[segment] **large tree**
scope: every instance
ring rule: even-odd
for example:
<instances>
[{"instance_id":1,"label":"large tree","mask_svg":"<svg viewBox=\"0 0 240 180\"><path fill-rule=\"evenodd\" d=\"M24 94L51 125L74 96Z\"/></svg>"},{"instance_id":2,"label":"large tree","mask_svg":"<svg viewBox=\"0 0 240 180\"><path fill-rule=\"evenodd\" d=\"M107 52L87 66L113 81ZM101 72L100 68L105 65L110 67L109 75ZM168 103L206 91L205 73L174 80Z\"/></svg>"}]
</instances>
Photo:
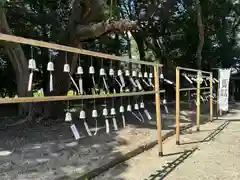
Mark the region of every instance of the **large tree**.
<instances>
[{"instance_id":1,"label":"large tree","mask_svg":"<svg viewBox=\"0 0 240 180\"><path fill-rule=\"evenodd\" d=\"M110 32L123 31L134 29L136 29L136 22L132 21L124 20L115 21L109 17L106 12L106 5L105 1L99 0L75 0L71 2L65 1L64 0L51 3L45 0L19 2L14 0L7 3L5 7L8 7L7 15L9 15L9 19L16 35L20 34L24 31L36 39L48 41L59 39L57 43L64 44L69 46L81 48L82 41L93 39ZM28 68L27 60L20 45L12 46L12 43L5 43L3 46L8 54L12 64L16 73L18 87L18 94L21 96L28 96L27 88ZM66 95L69 87L69 78L63 71L63 67L66 60L66 52L58 52L55 58L54 85L54 91L50 93L46 92L46 95ZM58 113L55 108L60 108L55 104L51 103L44 106L44 115L47 117L55 117L60 114ZM5 14L4 9L1 10L2 15L1 28L2 32L11 34ZM76 70L77 54L68 53L67 58L68 63L71 64L72 73ZM41 57L48 59L48 50L44 49L41 49ZM26 19L28 19L30 24L26 24ZM43 67L46 68L46 59ZM22 29L16 27L22 26ZM37 37L39 33L42 34L38 37ZM34 26L34 30L30 29ZM42 69L44 73L47 71ZM36 49L35 52L40 50ZM33 115L31 110L31 116Z\"/></svg>"},{"instance_id":2,"label":"large tree","mask_svg":"<svg viewBox=\"0 0 240 180\"><path fill-rule=\"evenodd\" d=\"M211 1L201 0L197 1L185 0L170 0L166 1L160 0L122 0L118 1L110 0L74 0L70 1L66 0L59 0L52 2L45 0L24 0L20 2L16 0L9 0L1 10L1 31L5 33L21 36L78 47L118 54L124 52L121 47L131 49L128 36L126 31L130 29L137 46L137 52L142 60L153 60L151 55L155 55L154 59L159 59L164 64L165 68L170 75L175 76L171 71L177 65L186 66L190 66L194 68L202 68L208 70L215 65L219 66L228 67L234 65L239 59L239 47L237 37L239 30L240 21L239 16L240 9L239 2L232 2L227 0ZM46 66L49 59L49 50L42 48L33 48L36 61L40 70L36 75L39 83L46 91L46 95L65 95L69 87L69 80L66 74L63 73L63 65L65 62L66 53L62 52L56 52L51 56L55 63L55 69L54 92L48 93L48 74L46 70ZM29 46L1 42L1 46L5 49L16 75L17 88L19 97L29 95L27 91L27 61L30 57L31 51ZM59 107L50 102L49 106L44 104L46 117L55 116L54 112L59 112L54 109ZM68 53L67 58L74 73L77 63L77 55ZM85 63L87 68L90 58L84 56L80 56ZM117 36L109 36L113 33L117 33Z\"/></svg>"}]
</instances>

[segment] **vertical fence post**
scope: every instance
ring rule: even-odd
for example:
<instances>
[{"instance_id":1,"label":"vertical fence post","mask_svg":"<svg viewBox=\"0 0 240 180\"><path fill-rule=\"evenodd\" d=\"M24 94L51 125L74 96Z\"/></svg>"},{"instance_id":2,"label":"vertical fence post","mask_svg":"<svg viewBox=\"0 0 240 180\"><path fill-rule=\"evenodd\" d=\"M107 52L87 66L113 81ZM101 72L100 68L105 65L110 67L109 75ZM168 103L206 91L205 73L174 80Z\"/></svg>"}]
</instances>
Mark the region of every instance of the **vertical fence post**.
<instances>
[{"instance_id":1,"label":"vertical fence post","mask_svg":"<svg viewBox=\"0 0 240 180\"><path fill-rule=\"evenodd\" d=\"M162 126L161 117L160 100L160 95L159 78L159 68L157 63L154 67L154 79L155 95L156 111L156 119L157 131L158 141L159 151L158 155L161 156L163 156L162 139Z\"/></svg>"},{"instance_id":2,"label":"vertical fence post","mask_svg":"<svg viewBox=\"0 0 240 180\"><path fill-rule=\"evenodd\" d=\"M175 115L176 121L176 144L179 145L180 143L180 70L177 66L176 69L176 117Z\"/></svg>"},{"instance_id":3,"label":"vertical fence post","mask_svg":"<svg viewBox=\"0 0 240 180\"><path fill-rule=\"evenodd\" d=\"M214 121L213 120L213 73L210 73L210 122Z\"/></svg>"},{"instance_id":4,"label":"vertical fence post","mask_svg":"<svg viewBox=\"0 0 240 180\"><path fill-rule=\"evenodd\" d=\"M197 109L196 116L197 126L196 130L199 131L200 131L200 113L201 115L200 108L201 104L200 99L201 94L200 96L201 90L200 91L201 85L200 81L201 77L201 73L200 69L197 73Z\"/></svg>"}]
</instances>

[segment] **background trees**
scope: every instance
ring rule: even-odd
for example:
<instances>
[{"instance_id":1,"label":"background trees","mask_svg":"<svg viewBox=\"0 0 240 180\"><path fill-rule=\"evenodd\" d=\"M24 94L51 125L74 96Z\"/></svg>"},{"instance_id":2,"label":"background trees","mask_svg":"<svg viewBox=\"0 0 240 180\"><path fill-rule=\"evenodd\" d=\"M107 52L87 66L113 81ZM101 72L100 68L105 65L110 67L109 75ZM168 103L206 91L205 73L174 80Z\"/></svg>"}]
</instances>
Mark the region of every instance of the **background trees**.
<instances>
[{"instance_id":1,"label":"background trees","mask_svg":"<svg viewBox=\"0 0 240 180\"><path fill-rule=\"evenodd\" d=\"M152 61L157 59L165 65L165 69L168 76L174 76L173 71L176 65L186 66L196 68L200 68L208 70L214 67L223 67L238 66L240 52L238 40L239 27L240 23L240 3L237 1L221 0L215 1L170 0L166 1L160 0L60 0L53 1L45 0L10 0L8 1L1 1L1 16L0 20L1 24L1 32L45 41L52 42L109 53L125 56L139 57L142 60L148 60ZM28 95L26 90L27 76L27 61L30 57L31 51L29 46L1 42L0 77L1 86L0 91L2 97L15 95L24 96ZM66 94L69 82L66 76L62 76L62 68L65 61L65 53L61 52L53 52L47 49L33 48L34 57L37 62L39 70L37 74L38 83L35 87L43 87L46 91L47 87L47 79L46 66L50 57L56 61L56 67L55 92L52 94L59 95ZM72 54L68 54L68 61L72 64L73 70L76 66L77 56ZM90 61L89 57L81 57L87 69ZM126 33L129 29L131 33ZM199 44L204 41L204 44Z\"/></svg>"}]
</instances>

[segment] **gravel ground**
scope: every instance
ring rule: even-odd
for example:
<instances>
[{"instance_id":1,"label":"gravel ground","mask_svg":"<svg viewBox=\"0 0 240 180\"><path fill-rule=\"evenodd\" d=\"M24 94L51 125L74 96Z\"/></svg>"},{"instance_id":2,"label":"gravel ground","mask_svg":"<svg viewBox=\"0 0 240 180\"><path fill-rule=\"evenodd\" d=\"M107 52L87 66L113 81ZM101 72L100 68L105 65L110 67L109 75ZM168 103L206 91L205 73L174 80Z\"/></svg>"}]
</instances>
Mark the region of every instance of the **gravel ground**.
<instances>
[{"instance_id":1,"label":"gravel ground","mask_svg":"<svg viewBox=\"0 0 240 180\"><path fill-rule=\"evenodd\" d=\"M207 178L209 180L240 180L240 120L235 120L240 118L240 111L235 111L221 120L217 120L212 123L208 123L201 126L201 132L195 132L195 127L181 135L181 145L175 145L175 137L170 138L164 142L164 157L157 157L157 147L143 153L111 169L100 176L95 178L95 180L142 180L157 180L161 179L172 180L203 180Z\"/></svg>"},{"instance_id":2,"label":"gravel ground","mask_svg":"<svg viewBox=\"0 0 240 180\"><path fill-rule=\"evenodd\" d=\"M0 180L50 180L62 178L65 180L78 177L96 168L100 167L117 158L135 149L140 146L143 146L150 142L157 140L155 120L148 121L141 123L130 114L126 114L126 120L128 124L126 128L122 128L121 122L118 117L119 127L119 131L106 134L104 126L99 126L100 130L96 137L86 137L85 134L86 134L81 121L77 120L74 121L79 131L82 138L78 141L75 141L68 124L59 124L45 127L37 124L35 126L10 128L5 131L0 131ZM164 120L163 125L163 134L173 130L175 122L174 119L174 114L170 113L169 115L162 115ZM182 111L182 121L181 126L189 125L193 122L195 117L192 111ZM153 119L155 119L154 114L152 114Z\"/></svg>"},{"instance_id":3,"label":"gravel ground","mask_svg":"<svg viewBox=\"0 0 240 180\"><path fill-rule=\"evenodd\" d=\"M76 119L74 121L82 137L79 141L75 141L69 127L69 124L58 124L49 126L45 126L37 124L30 126L19 126L0 131L0 180L49 180L70 179L78 177L96 168L101 167L115 159L139 147L144 146L148 143L156 140L155 109L154 105L148 107L153 119L144 123L140 123L131 113L126 113L127 127L123 129L119 117L117 117L119 124L119 131L106 134L103 125L100 124L100 130L96 137L86 137L86 133L83 127L83 122ZM164 114L164 110L162 107L162 113L163 134L173 131L175 125L174 114L175 106L173 102L169 107L169 115ZM190 124L194 124L196 120L194 109L194 105L192 107L181 105L181 126L185 126ZM202 111L206 113L201 118L203 122L209 118L203 105ZM153 149L151 158L156 159L157 151ZM99 119L99 122L105 122L104 119ZM90 127L94 127L89 120ZM121 173L125 170L121 168ZM146 165L144 161L143 166ZM128 180L132 178L125 178ZM191 111L187 110L191 108ZM113 179L111 176L109 179Z\"/></svg>"}]
</instances>

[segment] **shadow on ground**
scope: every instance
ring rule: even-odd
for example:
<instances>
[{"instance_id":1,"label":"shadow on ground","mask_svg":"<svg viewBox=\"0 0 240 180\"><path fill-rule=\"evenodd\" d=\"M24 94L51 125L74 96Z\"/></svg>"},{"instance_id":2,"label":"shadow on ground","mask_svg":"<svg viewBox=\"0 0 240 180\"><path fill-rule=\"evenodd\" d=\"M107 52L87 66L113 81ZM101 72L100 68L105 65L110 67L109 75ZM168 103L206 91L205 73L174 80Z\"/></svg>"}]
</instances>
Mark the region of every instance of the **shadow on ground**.
<instances>
[{"instance_id":1,"label":"shadow on ground","mask_svg":"<svg viewBox=\"0 0 240 180\"><path fill-rule=\"evenodd\" d=\"M195 149L187 150L183 152L178 153L179 154L181 154L178 158L171 162L166 164L165 166L161 167L161 170L159 170L154 174L152 174L149 176L150 177L144 180L161 180L163 179L169 174L177 167L182 163L198 149L199 148L193 148ZM176 155L177 153L176 154L170 154L172 155Z\"/></svg>"},{"instance_id":2,"label":"shadow on ground","mask_svg":"<svg viewBox=\"0 0 240 180\"><path fill-rule=\"evenodd\" d=\"M30 126L19 126L1 131L0 132L1 139L0 140L0 156L1 160L0 165L0 176L2 180L17 179L36 179L41 176L44 179L73 179L78 176L83 175L88 172L99 167L104 171L110 168L105 166L107 162L112 161L113 165L114 165L116 157L121 157L123 151L136 148L136 146L140 146L150 141L156 136L155 113L155 107L153 104L149 103L147 107L151 114L153 120L150 121L146 120L145 123L140 122L129 113L126 113L126 119L128 124L127 128L123 129L121 121L118 121L118 125L121 130L117 132L112 131L109 135L105 133L104 123L104 119L99 119L99 131L96 137L87 137L82 121L77 120L78 113L75 114L74 122L78 129L82 138L78 141L74 140L72 133L67 123L57 124L45 127L45 126L38 124ZM163 130L171 130L175 128L175 117L174 112L175 104L169 104L169 114L164 114L164 107L161 108L162 114L162 118ZM195 124L195 114L182 111L181 119L181 123ZM94 121L89 120L89 125L94 129ZM189 104L181 106L182 110L189 108ZM202 123L208 122L207 114L203 119ZM90 109L87 113L89 118L91 113ZM206 111L204 107L201 111ZM127 164L123 167L127 168ZM119 106L116 105L117 110Z\"/></svg>"},{"instance_id":3,"label":"shadow on ground","mask_svg":"<svg viewBox=\"0 0 240 180\"><path fill-rule=\"evenodd\" d=\"M190 142L180 143L180 145L193 144L197 143L201 143L208 142L212 140L225 128L229 125L231 121L226 121L222 124L206 137L202 140L198 141Z\"/></svg>"},{"instance_id":4,"label":"shadow on ground","mask_svg":"<svg viewBox=\"0 0 240 180\"><path fill-rule=\"evenodd\" d=\"M180 152L169 154L164 155L164 156L168 156L177 155L181 154L178 158L171 162L166 164L167 165L162 166L160 170L156 171L156 173L150 175L149 178L145 179L146 180L161 180L167 177L171 172L188 158L197 150L198 150L198 147L192 148L194 149L183 151L185 152ZM237 121L235 120L228 120L230 121L226 121L217 128L211 133L202 140L200 141L184 143L181 143L181 145L191 144L198 143L208 142L214 140L217 135L225 128L229 125L231 121Z\"/></svg>"}]
</instances>

